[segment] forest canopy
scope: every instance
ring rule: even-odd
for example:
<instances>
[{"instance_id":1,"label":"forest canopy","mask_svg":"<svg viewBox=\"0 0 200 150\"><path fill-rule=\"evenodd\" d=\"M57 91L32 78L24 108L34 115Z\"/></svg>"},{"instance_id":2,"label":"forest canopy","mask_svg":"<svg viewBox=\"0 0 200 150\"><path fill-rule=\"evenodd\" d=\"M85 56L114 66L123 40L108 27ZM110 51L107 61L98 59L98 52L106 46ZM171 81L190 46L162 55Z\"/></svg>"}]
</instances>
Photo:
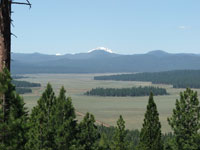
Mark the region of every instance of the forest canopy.
<instances>
[{"instance_id":1,"label":"forest canopy","mask_svg":"<svg viewBox=\"0 0 200 150\"><path fill-rule=\"evenodd\" d=\"M133 96L148 96L152 91L156 97L157 94L158 95L168 95L167 91L165 90L167 89L162 88L149 86L143 87L139 86L141 87L124 88L96 88L86 92L85 95L92 96L114 96L118 97Z\"/></svg>"},{"instance_id":2,"label":"forest canopy","mask_svg":"<svg viewBox=\"0 0 200 150\"><path fill-rule=\"evenodd\" d=\"M30 88L37 87L41 87L41 84L39 83L33 83L25 81L12 80L12 84L14 84L16 88L16 92L19 94L32 93L32 89ZM20 78L19 76L18 80Z\"/></svg>"},{"instance_id":3,"label":"forest canopy","mask_svg":"<svg viewBox=\"0 0 200 150\"><path fill-rule=\"evenodd\" d=\"M94 77L94 80L107 80L126 81L138 81L151 82L154 84L169 84L173 85L173 88L200 88L200 70L176 70L174 71L156 72L151 73L149 72L144 73L126 74L115 75L105 76L98 76Z\"/></svg>"}]
</instances>

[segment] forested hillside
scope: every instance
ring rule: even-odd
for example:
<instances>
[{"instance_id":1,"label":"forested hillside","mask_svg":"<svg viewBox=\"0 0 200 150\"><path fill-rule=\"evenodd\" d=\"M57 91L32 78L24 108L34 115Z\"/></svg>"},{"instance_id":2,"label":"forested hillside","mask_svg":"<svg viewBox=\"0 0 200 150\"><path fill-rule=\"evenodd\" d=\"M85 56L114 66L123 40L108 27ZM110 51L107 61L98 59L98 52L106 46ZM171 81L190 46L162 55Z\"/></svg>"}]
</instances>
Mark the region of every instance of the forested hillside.
<instances>
[{"instance_id":1,"label":"forested hillside","mask_svg":"<svg viewBox=\"0 0 200 150\"><path fill-rule=\"evenodd\" d=\"M174 71L159 72L149 73L141 73L129 74L125 74L106 76L98 76L94 77L94 80L107 80L126 81L144 81L151 82L154 84L169 84L173 85L174 88L200 88L200 70L178 70Z\"/></svg>"},{"instance_id":2,"label":"forested hillside","mask_svg":"<svg viewBox=\"0 0 200 150\"><path fill-rule=\"evenodd\" d=\"M53 55L48 55L36 53L30 54L25 54L13 53L12 56L13 61L11 68L12 73L20 74L35 73L106 73L111 72L109 73L126 72L147 72L164 71L186 69L200 69L200 55L192 54L173 54L167 53L163 51L154 51L144 54L124 55L106 52L102 50L96 50L88 53L68 54L59 56Z\"/></svg>"}]
</instances>

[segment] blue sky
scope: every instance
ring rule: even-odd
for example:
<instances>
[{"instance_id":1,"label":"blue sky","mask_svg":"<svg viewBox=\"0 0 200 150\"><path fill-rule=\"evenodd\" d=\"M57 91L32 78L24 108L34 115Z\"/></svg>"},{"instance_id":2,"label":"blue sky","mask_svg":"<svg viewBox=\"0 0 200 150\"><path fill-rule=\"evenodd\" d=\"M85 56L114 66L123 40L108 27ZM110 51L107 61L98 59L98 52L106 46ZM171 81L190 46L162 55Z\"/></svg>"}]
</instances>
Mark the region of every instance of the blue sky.
<instances>
[{"instance_id":1,"label":"blue sky","mask_svg":"<svg viewBox=\"0 0 200 150\"><path fill-rule=\"evenodd\" d=\"M145 53L152 50L163 50L172 53L200 53L200 8L199 10L200 0L57 0L30 0L32 7L30 10L25 6L13 5L13 18L15 27L11 30L18 38L12 37L12 52L19 52L28 53L37 52L51 54L62 53L60 54L86 52L97 47L107 47L117 53L128 54Z\"/></svg>"}]
</instances>

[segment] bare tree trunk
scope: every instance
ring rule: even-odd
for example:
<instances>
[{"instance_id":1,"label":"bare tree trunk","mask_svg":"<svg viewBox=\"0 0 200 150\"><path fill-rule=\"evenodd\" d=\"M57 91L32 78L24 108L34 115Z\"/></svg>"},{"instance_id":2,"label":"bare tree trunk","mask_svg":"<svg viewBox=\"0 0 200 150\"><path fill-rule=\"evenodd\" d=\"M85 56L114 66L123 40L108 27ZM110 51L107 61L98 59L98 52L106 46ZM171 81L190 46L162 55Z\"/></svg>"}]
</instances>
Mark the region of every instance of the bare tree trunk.
<instances>
[{"instance_id":1,"label":"bare tree trunk","mask_svg":"<svg viewBox=\"0 0 200 150\"><path fill-rule=\"evenodd\" d=\"M10 65L11 55L10 57L11 51L11 0L0 0L0 73L4 67L7 67L8 70L10 70Z\"/></svg>"},{"instance_id":2,"label":"bare tree trunk","mask_svg":"<svg viewBox=\"0 0 200 150\"><path fill-rule=\"evenodd\" d=\"M2 72L5 67L9 70L10 70L10 61L11 55L10 57L11 49L11 0L0 0L0 72ZM2 93L0 93L1 103L3 112L3 114L4 116L2 121L5 122L6 110L6 99L4 94ZM1 139L4 144L5 140L6 132L5 130L3 134L2 132L2 139Z\"/></svg>"}]
</instances>

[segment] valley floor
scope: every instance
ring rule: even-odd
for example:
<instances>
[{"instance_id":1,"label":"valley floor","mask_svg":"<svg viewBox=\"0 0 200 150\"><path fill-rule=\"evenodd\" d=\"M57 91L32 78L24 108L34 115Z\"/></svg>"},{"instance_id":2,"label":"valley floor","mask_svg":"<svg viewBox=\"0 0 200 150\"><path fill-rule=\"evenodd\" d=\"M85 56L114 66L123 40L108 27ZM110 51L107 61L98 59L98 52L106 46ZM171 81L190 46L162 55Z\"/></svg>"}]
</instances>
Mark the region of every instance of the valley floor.
<instances>
[{"instance_id":1,"label":"valley floor","mask_svg":"<svg viewBox=\"0 0 200 150\"><path fill-rule=\"evenodd\" d=\"M38 88L33 88L33 93L23 95L26 105L30 110L36 105L37 101L41 95L44 90L47 83L51 83L53 87L56 94L57 95L61 86L64 86L67 92L67 96L71 96L74 105L77 111L82 114L83 113L89 112L95 115L96 120L103 122L108 125L116 125L116 122L120 114L122 115L126 123L126 127L129 129L140 129L142 126L145 111L148 100L148 96L142 97L108 97L88 96L82 95L87 91L97 87L112 88L120 88L137 86L156 86L160 87L165 88L170 95L160 96L155 96L154 99L157 105L160 116L160 120L162 124L162 131L167 132L171 130L167 122L167 117L171 116L172 110L175 106L175 101L179 96L180 91L184 91L186 89L175 89L170 85L153 84L153 85L149 82L117 81L99 81L93 80L93 77L97 75L106 75L104 74L26 74L28 75L23 75L29 78L19 79L22 80L38 83L41 83L42 87ZM200 89L193 89L197 91L200 97ZM81 118L82 116L78 114L78 118Z\"/></svg>"}]
</instances>

